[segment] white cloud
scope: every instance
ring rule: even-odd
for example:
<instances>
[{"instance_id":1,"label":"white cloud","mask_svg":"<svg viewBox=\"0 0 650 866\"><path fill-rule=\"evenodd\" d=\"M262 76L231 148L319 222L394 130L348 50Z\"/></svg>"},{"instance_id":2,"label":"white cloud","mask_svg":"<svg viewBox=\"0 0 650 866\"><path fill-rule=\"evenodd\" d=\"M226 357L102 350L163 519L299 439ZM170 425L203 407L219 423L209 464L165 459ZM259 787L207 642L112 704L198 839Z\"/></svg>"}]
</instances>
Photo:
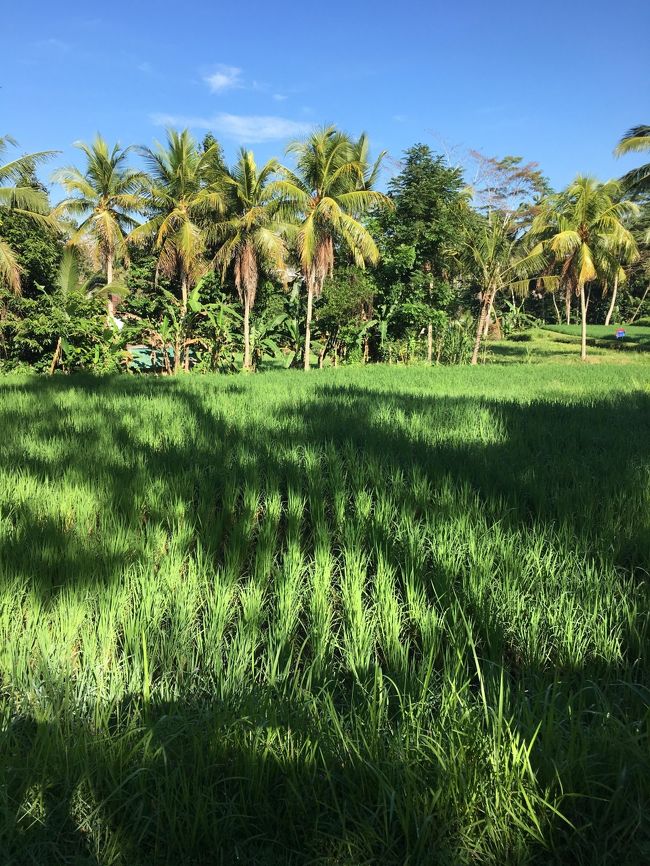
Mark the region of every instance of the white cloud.
<instances>
[{"instance_id":1,"label":"white cloud","mask_svg":"<svg viewBox=\"0 0 650 866\"><path fill-rule=\"evenodd\" d=\"M311 129L312 124L275 116L239 115L220 113L211 117L197 117L162 114L155 114L150 117L154 124L161 126L176 126L210 130L236 141L249 144L285 139L306 134Z\"/></svg>"},{"instance_id":2,"label":"white cloud","mask_svg":"<svg viewBox=\"0 0 650 866\"><path fill-rule=\"evenodd\" d=\"M151 74L153 71L153 67L151 63L147 61L141 61L137 66L137 70L145 74Z\"/></svg>"},{"instance_id":3,"label":"white cloud","mask_svg":"<svg viewBox=\"0 0 650 866\"><path fill-rule=\"evenodd\" d=\"M273 100L274 100L278 102L284 101L288 98L286 95L279 93L274 93L272 96Z\"/></svg>"},{"instance_id":4,"label":"white cloud","mask_svg":"<svg viewBox=\"0 0 650 866\"><path fill-rule=\"evenodd\" d=\"M211 74L207 75L203 79L213 93L222 92L229 89L238 88L243 86L241 79L242 70L237 67L219 64Z\"/></svg>"}]
</instances>

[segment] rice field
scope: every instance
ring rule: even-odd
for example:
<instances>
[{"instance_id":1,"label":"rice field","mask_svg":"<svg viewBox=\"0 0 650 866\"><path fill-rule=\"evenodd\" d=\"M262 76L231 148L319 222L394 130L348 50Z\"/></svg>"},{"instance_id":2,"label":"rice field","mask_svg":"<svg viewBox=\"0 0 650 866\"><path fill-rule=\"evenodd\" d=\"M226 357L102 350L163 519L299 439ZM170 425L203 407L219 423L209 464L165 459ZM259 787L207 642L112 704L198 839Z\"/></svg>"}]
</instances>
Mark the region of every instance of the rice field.
<instances>
[{"instance_id":1,"label":"rice field","mask_svg":"<svg viewBox=\"0 0 650 866\"><path fill-rule=\"evenodd\" d=\"M230 377L130 378L4 377L0 382L0 856L2 864L146 865L151 864L401 864L569 864L630 866L650 862L649 634L650 590L650 366L519 365L429 369L361 368Z\"/></svg>"}]
</instances>

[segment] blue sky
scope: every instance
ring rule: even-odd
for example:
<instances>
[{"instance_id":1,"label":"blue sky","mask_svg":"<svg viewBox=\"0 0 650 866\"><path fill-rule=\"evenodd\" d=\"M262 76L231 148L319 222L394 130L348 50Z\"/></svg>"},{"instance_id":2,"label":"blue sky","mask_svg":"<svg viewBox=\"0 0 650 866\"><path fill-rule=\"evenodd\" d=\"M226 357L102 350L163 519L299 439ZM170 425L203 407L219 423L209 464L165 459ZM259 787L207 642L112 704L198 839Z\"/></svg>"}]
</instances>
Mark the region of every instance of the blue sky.
<instances>
[{"instance_id":1,"label":"blue sky","mask_svg":"<svg viewBox=\"0 0 650 866\"><path fill-rule=\"evenodd\" d=\"M9 1L3 13L3 54L0 69L0 133L14 135L22 150L53 149L64 151L52 165L76 160L73 141L92 138L97 129L111 141L148 144L163 137L165 124L188 125L199 135L212 128L231 160L240 144L252 145L259 160L282 155L286 142L316 124L335 123L354 134L367 130L375 150L388 149L384 183L406 147L421 140L460 163L470 148L495 156L514 154L539 163L555 187L563 186L579 171L607 179L639 162L633 155L616 161L611 152L619 136L632 125L650 122L649 0L576 0L527 2L374 2L332 0L328 3L223 2L100 4Z\"/></svg>"}]
</instances>

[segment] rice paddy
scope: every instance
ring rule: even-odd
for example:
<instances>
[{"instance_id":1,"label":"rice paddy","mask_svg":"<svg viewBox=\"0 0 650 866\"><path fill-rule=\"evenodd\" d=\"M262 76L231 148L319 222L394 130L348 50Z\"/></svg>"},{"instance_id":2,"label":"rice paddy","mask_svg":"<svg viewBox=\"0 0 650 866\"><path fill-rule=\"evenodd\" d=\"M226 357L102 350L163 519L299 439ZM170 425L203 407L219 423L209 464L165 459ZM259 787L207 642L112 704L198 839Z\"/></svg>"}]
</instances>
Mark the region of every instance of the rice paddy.
<instances>
[{"instance_id":1,"label":"rice paddy","mask_svg":"<svg viewBox=\"0 0 650 866\"><path fill-rule=\"evenodd\" d=\"M650 861L649 641L650 589L650 366L519 365L436 369L350 368L231 377L131 378L4 377L0 384L0 858L6 864L337 864L577 864L630 866Z\"/></svg>"}]
</instances>

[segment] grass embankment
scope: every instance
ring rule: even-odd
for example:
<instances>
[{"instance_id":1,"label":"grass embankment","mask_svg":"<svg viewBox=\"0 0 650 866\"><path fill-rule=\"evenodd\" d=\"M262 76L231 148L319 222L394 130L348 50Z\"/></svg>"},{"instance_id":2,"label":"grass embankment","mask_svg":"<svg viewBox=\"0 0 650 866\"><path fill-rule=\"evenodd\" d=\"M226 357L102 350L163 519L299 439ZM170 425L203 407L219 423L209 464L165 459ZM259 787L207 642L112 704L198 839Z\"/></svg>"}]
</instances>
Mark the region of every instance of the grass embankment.
<instances>
[{"instance_id":1,"label":"grass embankment","mask_svg":"<svg viewBox=\"0 0 650 866\"><path fill-rule=\"evenodd\" d=\"M650 327L633 325L613 325L609 326L599 325L587 325L587 339L591 341L593 345L601 346L606 348L648 350L650 349ZM581 325L545 325L546 331L580 338L581 332ZM619 328L625 331L625 336L620 340L616 338L616 333Z\"/></svg>"},{"instance_id":2,"label":"grass embankment","mask_svg":"<svg viewBox=\"0 0 650 866\"><path fill-rule=\"evenodd\" d=\"M580 357L580 326L562 325L533 328L499 341L485 341L481 358L487 363L571 363L582 364ZM626 327L626 336L621 342L615 339L616 327L588 326L588 364L650 364L650 327Z\"/></svg>"},{"instance_id":3,"label":"grass embankment","mask_svg":"<svg viewBox=\"0 0 650 866\"><path fill-rule=\"evenodd\" d=\"M650 860L649 664L650 460L650 367L495 366L478 369L348 369L229 378L131 379L5 378L0 383L0 631L1 723L0 850L6 863L145 864L219 863L280 864L638 864Z\"/></svg>"}]
</instances>

